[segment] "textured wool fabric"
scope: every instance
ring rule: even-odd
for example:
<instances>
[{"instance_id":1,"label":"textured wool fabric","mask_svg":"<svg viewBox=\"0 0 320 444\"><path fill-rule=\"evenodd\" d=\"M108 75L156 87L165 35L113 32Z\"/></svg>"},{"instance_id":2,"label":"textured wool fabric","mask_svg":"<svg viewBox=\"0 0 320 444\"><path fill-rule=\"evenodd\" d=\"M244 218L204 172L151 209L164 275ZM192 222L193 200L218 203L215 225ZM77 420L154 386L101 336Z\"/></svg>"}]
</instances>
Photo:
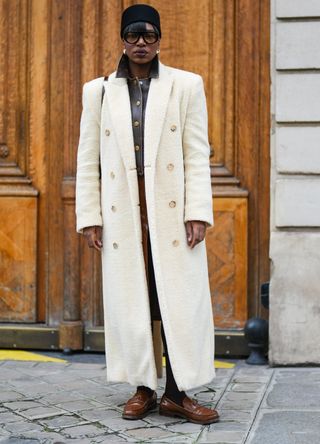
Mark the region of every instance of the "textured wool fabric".
<instances>
[{"instance_id":1,"label":"textured wool fabric","mask_svg":"<svg viewBox=\"0 0 320 444\"><path fill-rule=\"evenodd\" d=\"M121 29L120 34L122 39L123 35L123 31L125 27L131 24L139 21L146 22L150 23L156 26L159 32L159 36L161 37L161 33L160 18L159 14L157 10L151 6L146 4L136 4L129 7L123 11L121 21Z\"/></svg>"},{"instance_id":2,"label":"textured wool fabric","mask_svg":"<svg viewBox=\"0 0 320 444\"><path fill-rule=\"evenodd\" d=\"M214 329L210 294L205 239L191 250L187 243L185 221L202 220L213 226L212 195L210 176L206 102L202 78L198 75L166 66L159 63L159 78L151 80L145 119L145 173L146 197L154 268L160 307L172 369L179 390L187 390L209 383L215 375L214 362ZM77 167L76 199L77 231L81 232L84 227L95 225L103 226L102 264L103 268L103 296L105 323L105 338L108 381L128 382L134 386L143 385L155 389L158 384L152 339L148 293L142 247L138 189L129 97L126 78L117 78L113 72L105 83L105 96L101 110L102 77L84 84ZM101 161L101 184L99 177L99 157Z\"/></svg>"}]
</instances>

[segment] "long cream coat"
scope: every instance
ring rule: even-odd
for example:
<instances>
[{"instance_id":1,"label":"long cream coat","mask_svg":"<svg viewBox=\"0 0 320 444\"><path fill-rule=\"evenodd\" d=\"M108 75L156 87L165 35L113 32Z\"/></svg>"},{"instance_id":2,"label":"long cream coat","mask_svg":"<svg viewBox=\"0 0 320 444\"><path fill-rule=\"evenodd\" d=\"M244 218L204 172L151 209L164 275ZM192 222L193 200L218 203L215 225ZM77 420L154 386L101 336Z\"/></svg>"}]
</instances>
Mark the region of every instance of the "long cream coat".
<instances>
[{"instance_id":1,"label":"long cream coat","mask_svg":"<svg viewBox=\"0 0 320 444\"><path fill-rule=\"evenodd\" d=\"M180 390L187 390L210 382L215 375L214 362L214 330L209 288L205 240L191 250L187 245L185 222L191 220L202 220L213 226L212 197L209 164L209 149L207 133L207 110L202 78L198 75L159 64L159 78L151 80L145 116L145 180L149 227L158 296L174 376ZM126 381L135 386L142 385L155 389L157 385L156 369L153 349L148 295L142 244L138 189L129 97L126 79L116 78L114 72L105 83L105 95L101 110L102 77L85 84L83 90L83 106L78 153L76 199L77 231L81 232L84 227L96 225L103 226L103 248L102 253L107 381ZM99 178L99 156L101 163L101 185Z\"/></svg>"}]
</instances>

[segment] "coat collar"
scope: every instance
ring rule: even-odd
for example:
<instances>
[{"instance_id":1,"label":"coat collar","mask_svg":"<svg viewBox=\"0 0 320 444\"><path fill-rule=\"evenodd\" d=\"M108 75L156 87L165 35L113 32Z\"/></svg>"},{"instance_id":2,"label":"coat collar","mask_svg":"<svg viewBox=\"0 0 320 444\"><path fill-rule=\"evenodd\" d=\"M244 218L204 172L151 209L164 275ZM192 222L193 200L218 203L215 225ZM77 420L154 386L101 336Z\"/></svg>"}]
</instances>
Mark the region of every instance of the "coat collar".
<instances>
[{"instance_id":1,"label":"coat collar","mask_svg":"<svg viewBox=\"0 0 320 444\"><path fill-rule=\"evenodd\" d=\"M133 77L130 77L128 60L129 60L127 55L123 54L120 59L117 70L115 76L118 78L125 77L123 78L133 79ZM159 59L157 54L153 59L151 65L150 71L149 74L149 78L158 78L159 76Z\"/></svg>"},{"instance_id":2,"label":"coat collar","mask_svg":"<svg viewBox=\"0 0 320 444\"><path fill-rule=\"evenodd\" d=\"M158 78L152 78L150 85L147 102L145 116L144 152L145 166L153 166L155 163L165 119L173 82L171 71L159 61L159 74ZM123 160L125 166L127 170L133 170L136 166L132 126L131 110L129 94L126 77L117 77L114 71L104 83L106 95L106 106L108 106L117 141Z\"/></svg>"}]
</instances>

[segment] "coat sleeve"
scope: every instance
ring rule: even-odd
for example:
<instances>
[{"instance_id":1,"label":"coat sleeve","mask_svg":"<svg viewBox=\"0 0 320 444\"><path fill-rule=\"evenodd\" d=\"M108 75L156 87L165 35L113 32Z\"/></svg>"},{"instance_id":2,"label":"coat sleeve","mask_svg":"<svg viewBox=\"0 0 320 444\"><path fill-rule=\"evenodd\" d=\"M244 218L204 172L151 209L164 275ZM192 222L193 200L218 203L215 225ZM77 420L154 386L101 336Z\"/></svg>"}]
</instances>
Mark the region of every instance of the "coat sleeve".
<instances>
[{"instance_id":1,"label":"coat sleeve","mask_svg":"<svg viewBox=\"0 0 320 444\"><path fill-rule=\"evenodd\" d=\"M82 102L83 107L81 116L80 127L80 135L78 148L77 161L76 186L76 228L77 232L82 233L84 227L95 226L103 226L102 222L100 192L100 108L90 102L93 95L90 90L90 84L86 83L83 87Z\"/></svg>"},{"instance_id":2,"label":"coat sleeve","mask_svg":"<svg viewBox=\"0 0 320 444\"><path fill-rule=\"evenodd\" d=\"M208 141L208 122L206 101L202 77L197 75L190 94L183 134L183 144L185 179L185 201L184 222L195 220L205 221L209 227L214 225L212 205L212 192L209 155L210 157L210 147Z\"/></svg>"}]
</instances>

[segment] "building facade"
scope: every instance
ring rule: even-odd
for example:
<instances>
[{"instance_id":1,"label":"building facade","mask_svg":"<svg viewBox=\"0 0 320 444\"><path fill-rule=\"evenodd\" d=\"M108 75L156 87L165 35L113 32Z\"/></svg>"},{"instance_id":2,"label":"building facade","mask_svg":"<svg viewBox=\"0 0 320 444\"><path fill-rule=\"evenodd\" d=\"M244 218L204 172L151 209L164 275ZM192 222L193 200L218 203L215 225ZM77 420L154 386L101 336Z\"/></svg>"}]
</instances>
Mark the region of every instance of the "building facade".
<instances>
[{"instance_id":1,"label":"building facade","mask_svg":"<svg viewBox=\"0 0 320 444\"><path fill-rule=\"evenodd\" d=\"M320 2L313 0L276 0L272 2L271 15L271 66L272 78L271 109L272 115L271 148L271 231L270 248L271 270L270 303L270 338L269 359L272 364L320 363L320 353L317 340L320 333L320 280L319 276L320 264L320 178L320 71Z\"/></svg>"}]
</instances>

